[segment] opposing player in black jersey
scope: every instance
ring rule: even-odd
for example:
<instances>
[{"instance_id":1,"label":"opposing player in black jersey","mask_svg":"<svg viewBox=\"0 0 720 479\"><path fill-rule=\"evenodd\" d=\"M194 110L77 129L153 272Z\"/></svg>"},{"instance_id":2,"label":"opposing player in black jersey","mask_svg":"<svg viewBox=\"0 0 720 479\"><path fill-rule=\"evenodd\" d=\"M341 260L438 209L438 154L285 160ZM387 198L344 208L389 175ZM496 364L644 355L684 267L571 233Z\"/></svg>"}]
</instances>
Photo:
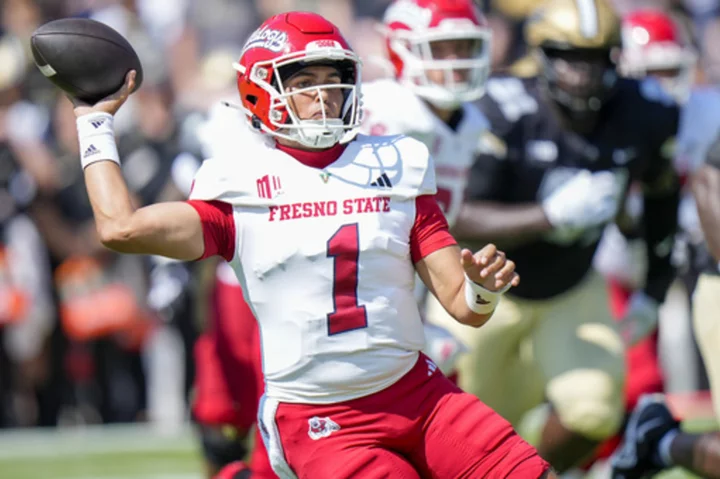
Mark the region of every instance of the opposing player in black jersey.
<instances>
[{"instance_id":1,"label":"opposing player in black jersey","mask_svg":"<svg viewBox=\"0 0 720 479\"><path fill-rule=\"evenodd\" d=\"M524 79L500 76L491 79L480 106L490 120L492 133L484 142L484 151L472 168L467 201L455 231L466 242L497 242L516 259L523 281L482 329L453 331L467 340L472 351L459 363L461 385L484 400L516 425L525 413L547 399L552 406L538 445L539 452L561 472L579 463L602 440L616 433L623 424L624 348L639 341L656 327L657 311L675 274L668 257L677 222L678 180L670 162L672 141L678 126L678 110L671 100L635 81L618 78L612 56L619 43L619 20L608 4L601 0L544 0L527 20L525 35L539 63L539 75ZM604 227L614 220L631 181L641 182L644 190L644 235L649 246L649 269L645 288L633 297L627 315L618 327L611 317L605 282L592 270L592 258ZM427 316L453 329L437 308Z\"/></svg>"},{"instance_id":2,"label":"opposing player in black jersey","mask_svg":"<svg viewBox=\"0 0 720 479\"><path fill-rule=\"evenodd\" d=\"M691 175L691 187L703 233L705 243L698 248L697 259L702 268L693 297L693 318L695 333L708 375L716 417L720 416L720 325L717 317L720 306L720 211L720 139L715 120L697 115L687 115L701 110L687 108L684 113L693 122L700 118L696 125L705 133L695 145L694 153L689 156L687 164ZM642 397L631 417L621 445L611 459L613 479L638 479L661 470L678 466L683 467L704 478L720 478L720 435L717 431L700 434L683 433L660 393Z\"/></svg>"}]
</instances>

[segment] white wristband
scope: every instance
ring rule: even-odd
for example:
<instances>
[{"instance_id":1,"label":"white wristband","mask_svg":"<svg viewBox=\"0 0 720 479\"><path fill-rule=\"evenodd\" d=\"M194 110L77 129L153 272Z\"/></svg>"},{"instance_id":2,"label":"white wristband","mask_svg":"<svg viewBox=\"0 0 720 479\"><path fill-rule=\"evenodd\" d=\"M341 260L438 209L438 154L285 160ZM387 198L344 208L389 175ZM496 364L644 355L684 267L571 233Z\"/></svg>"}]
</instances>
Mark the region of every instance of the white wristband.
<instances>
[{"instance_id":1,"label":"white wristband","mask_svg":"<svg viewBox=\"0 0 720 479\"><path fill-rule=\"evenodd\" d=\"M93 163L100 161L112 161L120 165L120 161L115 140L113 125L113 116L108 113L99 112L95 112L78 117L76 121L80 148L81 163L83 169Z\"/></svg>"},{"instance_id":2,"label":"white wristband","mask_svg":"<svg viewBox=\"0 0 720 479\"><path fill-rule=\"evenodd\" d=\"M489 314L493 312L500 299L501 295L504 291L498 292L492 292L471 280L465 275L465 292L466 302L469 309L477 314Z\"/></svg>"}]
</instances>

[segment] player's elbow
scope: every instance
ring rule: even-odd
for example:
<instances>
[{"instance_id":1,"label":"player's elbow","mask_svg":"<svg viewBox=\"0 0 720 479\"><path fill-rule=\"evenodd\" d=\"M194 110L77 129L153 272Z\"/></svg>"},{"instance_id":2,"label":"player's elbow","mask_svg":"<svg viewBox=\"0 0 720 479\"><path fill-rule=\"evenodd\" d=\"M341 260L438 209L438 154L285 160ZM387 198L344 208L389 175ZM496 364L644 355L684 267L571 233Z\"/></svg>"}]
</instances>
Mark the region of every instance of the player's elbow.
<instances>
[{"instance_id":1,"label":"player's elbow","mask_svg":"<svg viewBox=\"0 0 720 479\"><path fill-rule=\"evenodd\" d=\"M455 319L462 324L468 326L475 328L478 328L484 325L493 315L494 311L490 313L484 314L479 314L469 311L467 314L455 316Z\"/></svg>"},{"instance_id":2,"label":"player's elbow","mask_svg":"<svg viewBox=\"0 0 720 479\"><path fill-rule=\"evenodd\" d=\"M135 237L130 221L120 220L111 221L97 222L97 233L102 244L109 249L121 253L130 252L133 241Z\"/></svg>"}]
</instances>

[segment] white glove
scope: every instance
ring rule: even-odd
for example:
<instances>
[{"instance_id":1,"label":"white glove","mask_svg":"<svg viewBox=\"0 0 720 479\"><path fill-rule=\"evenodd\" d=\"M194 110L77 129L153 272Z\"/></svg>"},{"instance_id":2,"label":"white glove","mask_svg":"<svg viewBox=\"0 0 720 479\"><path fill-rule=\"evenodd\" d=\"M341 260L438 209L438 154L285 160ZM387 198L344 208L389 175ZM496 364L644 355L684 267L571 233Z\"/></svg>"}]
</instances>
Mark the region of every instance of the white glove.
<instances>
[{"instance_id":1,"label":"white glove","mask_svg":"<svg viewBox=\"0 0 720 479\"><path fill-rule=\"evenodd\" d=\"M542 207L550 223L556 228L573 232L608 222L616 215L621 194L620 187L620 182L615 174L609 171L600 171L592 173L587 170L582 170L554 191L542 203Z\"/></svg>"},{"instance_id":2,"label":"white glove","mask_svg":"<svg viewBox=\"0 0 720 479\"><path fill-rule=\"evenodd\" d=\"M633 346L654 332L657 327L659 318L659 303L654 299L641 292L636 292L631 297L627 312L619 324L621 336L627 348Z\"/></svg>"},{"instance_id":3,"label":"white glove","mask_svg":"<svg viewBox=\"0 0 720 479\"><path fill-rule=\"evenodd\" d=\"M457 361L461 355L467 351L466 346L453 336L450 332L443 328L429 323L423 323L426 341L426 345L423 351L429 358L433 360L443 373L447 376L455 372Z\"/></svg>"}]
</instances>

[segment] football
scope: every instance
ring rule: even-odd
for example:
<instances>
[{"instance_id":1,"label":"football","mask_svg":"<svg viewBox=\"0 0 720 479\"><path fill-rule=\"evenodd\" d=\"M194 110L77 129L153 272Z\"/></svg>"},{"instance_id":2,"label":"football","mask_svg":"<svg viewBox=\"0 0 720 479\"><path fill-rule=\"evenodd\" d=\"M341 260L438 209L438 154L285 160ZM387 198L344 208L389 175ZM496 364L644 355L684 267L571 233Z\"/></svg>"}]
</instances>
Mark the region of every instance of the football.
<instances>
[{"instance_id":1,"label":"football","mask_svg":"<svg viewBox=\"0 0 720 479\"><path fill-rule=\"evenodd\" d=\"M31 50L36 64L42 73L58 87L70 95L88 104L93 104L119 90L123 85L127 71L137 70L135 91L140 87L143 77L142 67L139 57L128 41L119 33L110 27L100 22L83 18L65 18L49 22L41 26L31 35Z\"/></svg>"}]
</instances>

